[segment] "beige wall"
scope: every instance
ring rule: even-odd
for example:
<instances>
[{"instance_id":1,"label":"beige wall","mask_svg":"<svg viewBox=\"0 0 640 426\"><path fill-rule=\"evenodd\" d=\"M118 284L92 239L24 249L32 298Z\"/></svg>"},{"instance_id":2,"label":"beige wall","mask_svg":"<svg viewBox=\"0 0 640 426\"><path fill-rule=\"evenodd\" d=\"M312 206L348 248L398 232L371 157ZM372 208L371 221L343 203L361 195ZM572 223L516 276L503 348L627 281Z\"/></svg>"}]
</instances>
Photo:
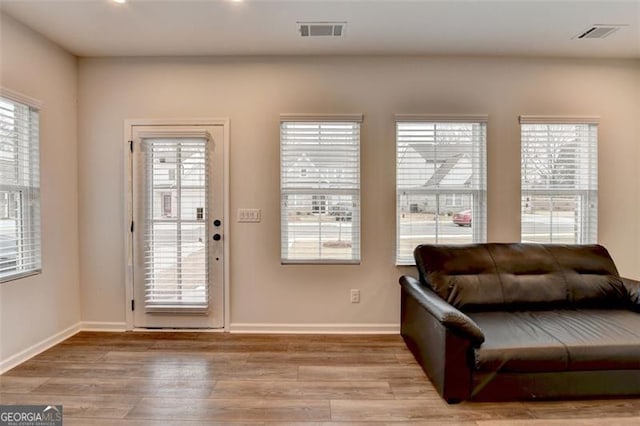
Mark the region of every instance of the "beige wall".
<instances>
[{"instance_id":1,"label":"beige wall","mask_svg":"<svg viewBox=\"0 0 640 426\"><path fill-rule=\"evenodd\" d=\"M491 241L519 240L519 114L600 115L600 241L609 248L623 274L640 279L638 214L640 210L639 171L640 61L609 61L481 58L329 57L278 58L222 58L80 59L79 64L79 147L82 316L85 321L124 322L123 243L123 121L128 118L229 117L231 121L231 209L233 218L238 207L262 208L262 224L239 224L231 219L231 323L290 324L327 323L397 324L399 320L399 274L414 269L394 267L394 113L489 113L488 138L488 236ZM279 113L364 113L362 136L362 264L358 266L281 266L279 260L279 117ZM349 288L361 288L361 304L349 304Z\"/></svg>"},{"instance_id":2,"label":"beige wall","mask_svg":"<svg viewBox=\"0 0 640 426\"><path fill-rule=\"evenodd\" d=\"M40 120L42 237L43 274L0 284L0 361L4 361L24 350L80 322L78 251L77 157L76 121L77 59L49 41L8 17L0 14L0 85L42 101Z\"/></svg>"}]
</instances>

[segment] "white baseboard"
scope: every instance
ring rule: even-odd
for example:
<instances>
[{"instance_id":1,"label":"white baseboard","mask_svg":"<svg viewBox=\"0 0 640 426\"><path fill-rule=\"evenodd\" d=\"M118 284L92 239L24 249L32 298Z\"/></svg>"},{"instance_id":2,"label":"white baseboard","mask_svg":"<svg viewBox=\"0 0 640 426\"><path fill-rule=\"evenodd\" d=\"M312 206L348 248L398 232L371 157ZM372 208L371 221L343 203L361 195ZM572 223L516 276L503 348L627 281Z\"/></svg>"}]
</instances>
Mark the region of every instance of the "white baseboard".
<instances>
[{"instance_id":1,"label":"white baseboard","mask_svg":"<svg viewBox=\"0 0 640 426\"><path fill-rule=\"evenodd\" d=\"M84 321L80 323L80 331L105 331L122 332L126 331L126 326L125 322L102 322L88 321Z\"/></svg>"},{"instance_id":2,"label":"white baseboard","mask_svg":"<svg viewBox=\"0 0 640 426\"><path fill-rule=\"evenodd\" d=\"M273 324L251 323L232 323L229 327L229 332L234 333L263 333L292 334L400 334L400 324L337 324L333 323L321 324Z\"/></svg>"},{"instance_id":3,"label":"white baseboard","mask_svg":"<svg viewBox=\"0 0 640 426\"><path fill-rule=\"evenodd\" d=\"M147 333L164 333L168 332L175 333L191 333L195 332L202 333L223 333L226 331L222 328L217 328L213 329L209 328L157 328L159 329L151 328L145 328L137 327L132 329L132 331L144 332Z\"/></svg>"},{"instance_id":4,"label":"white baseboard","mask_svg":"<svg viewBox=\"0 0 640 426\"><path fill-rule=\"evenodd\" d=\"M81 323L77 323L60 332L55 334L8 358L0 362L0 375L11 369L44 351L52 347L77 333L81 330Z\"/></svg>"}]
</instances>

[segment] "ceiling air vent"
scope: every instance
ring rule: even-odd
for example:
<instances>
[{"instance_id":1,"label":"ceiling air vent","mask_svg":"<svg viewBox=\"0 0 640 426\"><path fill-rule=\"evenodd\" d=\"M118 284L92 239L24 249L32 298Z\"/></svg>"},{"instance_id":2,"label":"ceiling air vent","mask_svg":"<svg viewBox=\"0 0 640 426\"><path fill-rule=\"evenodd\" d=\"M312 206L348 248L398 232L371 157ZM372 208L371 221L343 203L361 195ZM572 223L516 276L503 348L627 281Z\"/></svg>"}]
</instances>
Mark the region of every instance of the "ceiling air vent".
<instances>
[{"instance_id":1,"label":"ceiling air vent","mask_svg":"<svg viewBox=\"0 0 640 426\"><path fill-rule=\"evenodd\" d=\"M297 22L298 30L299 34L303 37L343 37L346 29L346 22Z\"/></svg>"},{"instance_id":2,"label":"ceiling air vent","mask_svg":"<svg viewBox=\"0 0 640 426\"><path fill-rule=\"evenodd\" d=\"M607 37L626 25L601 25L597 24L589 27L573 38L576 39L603 39Z\"/></svg>"}]
</instances>

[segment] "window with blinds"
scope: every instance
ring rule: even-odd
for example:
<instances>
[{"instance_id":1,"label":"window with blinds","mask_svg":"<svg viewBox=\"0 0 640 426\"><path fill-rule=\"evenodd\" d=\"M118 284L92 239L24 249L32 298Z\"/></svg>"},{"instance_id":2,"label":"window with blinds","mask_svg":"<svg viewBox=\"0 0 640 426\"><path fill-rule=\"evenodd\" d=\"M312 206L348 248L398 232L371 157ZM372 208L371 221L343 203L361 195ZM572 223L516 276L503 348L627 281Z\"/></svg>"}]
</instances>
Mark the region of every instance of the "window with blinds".
<instances>
[{"instance_id":1,"label":"window with blinds","mask_svg":"<svg viewBox=\"0 0 640 426\"><path fill-rule=\"evenodd\" d=\"M0 282L6 281L41 272L40 192L39 149L39 109L4 95L0 96Z\"/></svg>"},{"instance_id":2,"label":"window with blinds","mask_svg":"<svg viewBox=\"0 0 640 426\"><path fill-rule=\"evenodd\" d=\"M521 242L572 244L588 244L597 242L597 209L598 187L597 164L597 118L521 116Z\"/></svg>"},{"instance_id":3,"label":"window with blinds","mask_svg":"<svg viewBox=\"0 0 640 426\"><path fill-rule=\"evenodd\" d=\"M358 263L360 259L360 131L361 115L348 116L310 117L281 116L281 258L283 263Z\"/></svg>"},{"instance_id":4,"label":"window with blinds","mask_svg":"<svg viewBox=\"0 0 640 426\"><path fill-rule=\"evenodd\" d=\"M209 275L208 260L208 160L208 144L206 138L153 138L142 140L142 151L145 164L145 225L145 309L149 312L157 311L204 310L208 308Z\"/></svg>"},{"instance_id":5,"label":"window with blinds","mask_svg":"<svg viewBox=\"0 0 640 426\"><path fill-rule=\"evenodd\" d=\"M461 244L486 242L486 116L449 116L397 115L396 120L396 166L397 202L396 265L414 265L413 250L418 244Z\"/></svg>"}]
</instances>

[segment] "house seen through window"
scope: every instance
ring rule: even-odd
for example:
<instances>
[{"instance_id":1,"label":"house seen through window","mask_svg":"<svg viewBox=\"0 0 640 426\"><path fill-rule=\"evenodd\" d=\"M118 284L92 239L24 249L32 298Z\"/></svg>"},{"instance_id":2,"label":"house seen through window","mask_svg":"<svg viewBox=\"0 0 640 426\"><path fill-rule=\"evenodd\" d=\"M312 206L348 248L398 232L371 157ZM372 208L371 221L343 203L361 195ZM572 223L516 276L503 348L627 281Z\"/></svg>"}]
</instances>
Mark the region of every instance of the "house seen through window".
<instances>
[{"instance_id":1,"label":"house seen through window","mask_svg":"<svg viewBox=\"0 0 640 426\"><path fill-rule=\"evenodd\" d=\"M413 250L420 243L441 244L461 244L486 242L486 116L467 117L417 116L396 116L397 203L396 264L414 264Z\"/></svg>"},{"instance_id":2,"label":"house seen through window","mask_svg":"<svg viewBox=\"0 0 640 426\"><path fill-rule=\"evenodd\" d=\"M361 116L305 120L283 116L281 120L281 256L283 263L357 263L360 258L360 127Z\"/></svg>"}]
</instances>

